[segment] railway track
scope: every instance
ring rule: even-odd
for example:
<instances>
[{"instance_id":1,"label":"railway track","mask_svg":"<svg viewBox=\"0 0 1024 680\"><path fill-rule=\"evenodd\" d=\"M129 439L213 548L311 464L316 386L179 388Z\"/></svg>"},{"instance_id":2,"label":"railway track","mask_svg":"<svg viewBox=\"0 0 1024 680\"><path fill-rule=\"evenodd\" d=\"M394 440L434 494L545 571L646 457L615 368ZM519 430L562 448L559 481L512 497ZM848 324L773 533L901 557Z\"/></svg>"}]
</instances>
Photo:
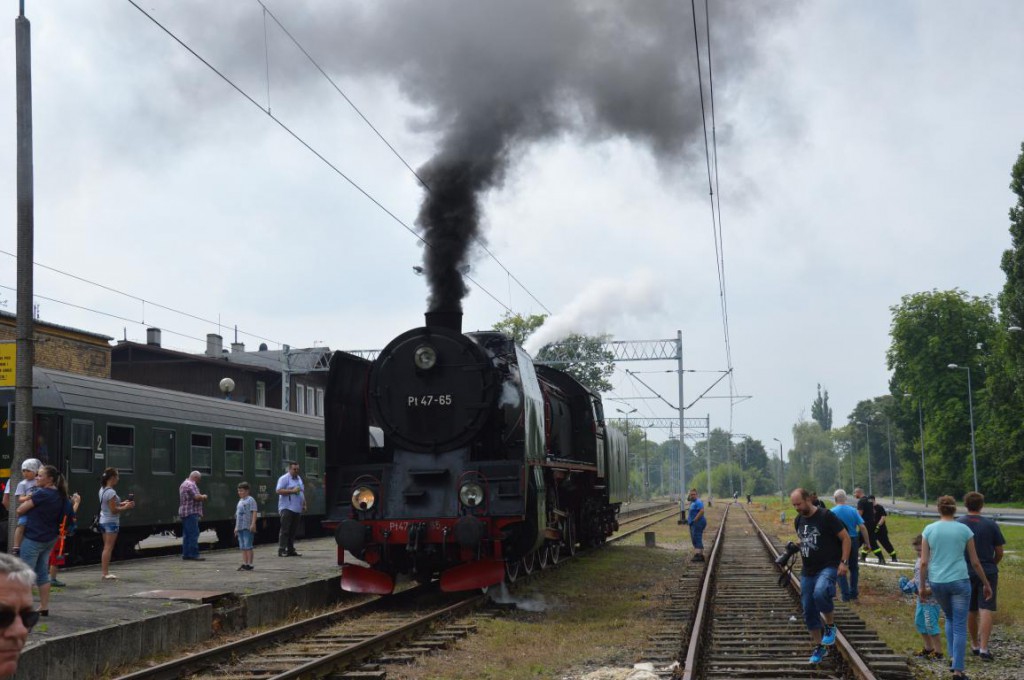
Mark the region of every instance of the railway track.
<instances>
[{"instance_id":1,"label":"railway track","mask_svg":"<svg viewBox=\"0 0 1024 680\"><path fill-rule=\"evenodd\" d=\"M383 680L386 676L385 665L392 663L408 663L418 655L449 646L475 629L475 623L468 617L488 616L484 606L491 601L488 595L474 592L450 594L439 593L432 583L412 587L388 597L377 597L179 659L121 676L117 680L168 680L185 677L207 680L279 680L327 677L351 680ZM625 527L608 541L618 541L674 516L677 511L673 503L643 509L622 521ZM545 562L544 568L550 568L561 562L561 556L553 562Z\"/></svg>"},{"instance_id":2,"label":"railway track","mask_svg":"<svg viewBox=\"0 0 1024 680\"><path fill-rule=\"evenodd\" d=\"M802 619L798 582L794 576L780 584L780 573L773 561L778 554L772 542L741 507L745 516L737 516L734 506L729 506L718 529L700 583L700 593L683 649L681 677L687 680L729 678L856 678L860 680L906 680L913 677L905 660L891 652L855 614L843 606L837 606L835 618L840 633L831 654L819 665L808 664L811 644Z\"/></svg>"}]
</instances>

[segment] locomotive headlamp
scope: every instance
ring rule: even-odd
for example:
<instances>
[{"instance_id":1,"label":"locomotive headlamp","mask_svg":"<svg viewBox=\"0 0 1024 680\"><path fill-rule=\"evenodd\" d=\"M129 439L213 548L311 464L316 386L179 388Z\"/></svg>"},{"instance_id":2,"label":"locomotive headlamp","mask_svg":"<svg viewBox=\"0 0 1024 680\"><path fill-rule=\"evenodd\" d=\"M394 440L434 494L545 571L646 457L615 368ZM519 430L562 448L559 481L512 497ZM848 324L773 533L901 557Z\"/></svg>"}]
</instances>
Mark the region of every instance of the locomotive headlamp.
<instances>
[{"instance_id":1,"label":"locomotive headlamp","mask_svg":"<svg viewBox=\"0 0 1024 680\"><path fill-rule=\"evenodd\" d=\"M352 504L355 509L363 511L369 510L374 506L376 499L374 491L366 486L361 486L356 488L352 495Z\"/></svg>"},{"instance_id":2,"label":"locomotive headlamp","mask_svg":"<svg viewBox=\"0 0 1024 680\"><path fill-rule=\"evenodd\" d=\"M437 359L437 355L436 351L432 346L424 345L417 348L414 353L414 362L417 368L424 370L429 370L435 366Z\"/></svg>"},{"instance_id":3,"label":"locomotive headlamp","mask_svg":"<svg viewBox=\"0 0 1024 680\"><path fill-rule=\"evenodd\" d=\"M467 482L460 487L459 497L463 505L471 508L479 506L484 501L484 491L481 485L475 482Z\"/></svg>"}]
</instances>

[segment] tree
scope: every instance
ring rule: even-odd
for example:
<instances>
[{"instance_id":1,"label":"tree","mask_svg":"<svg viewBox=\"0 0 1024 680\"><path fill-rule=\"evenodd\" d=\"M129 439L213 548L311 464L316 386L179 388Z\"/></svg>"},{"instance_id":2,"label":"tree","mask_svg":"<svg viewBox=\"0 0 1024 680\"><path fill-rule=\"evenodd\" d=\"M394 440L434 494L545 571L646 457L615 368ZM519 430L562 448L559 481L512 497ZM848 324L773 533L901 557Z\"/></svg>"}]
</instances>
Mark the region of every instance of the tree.
<instances>
[{"instance_id":1,"label":"tree","mask_svg":"<svg viewBox=\"0 0 1024 680\"><path fill-rule=\"evenodd\" d=\"M557 367L571 375L583 384L598 392L609 392L613 387L608 379L614 374L614 354L603 346L611 339L611 335L596 335L572 334L562 340L546 345L538 351L535 360L539 363L558 360ZM510 335L518 346L522 346L533 333L544 324L547 315L531 315L527 316L506 312L501 320L494 324L494 329Z\"/></svg>"},{"instance_id":2,"label":"tree","mask_svg":"<svg viewBox=\"0 0 1024 680\"><path fill-rule=\"evenodd\" d=\"M892 372L889 389L896 402L893 406L894 420L904 440L918 445L899 447L901 462L920 473L919 444L917 400L921 401L925 430L926 465L929 489L958 496L973 485L967 376L965 371L948 369L947 365L970 366L975 425L978 431L989 429L990 403L987 375L993 364L988 354L998 345L1000 336L991 298L971 296L960 290L921 292L904 296L899 305L892 307L891 341L886 363ZM997 450L980 445L977 452L980 483L986 489L999 483L1000 467L996 460ZM873 441L872 452L882 447ZM914 398L903 398L909 392Z\"/></svg>"},{"instance_id":3,"label":"tree","mask_svg":"<svg viewBox=\"0 0 1024 680\"><path fill-rule=\"evenodd\" d=\"M494 324L494 330L507 334L512 338L516 345L522 346L526 341L544 322L548 315L536 314L525 316L510 311L505 313L502 319Z\"/></svg>"},{"instance_id":4,"label":"tree","mask_svg":"<svg viewBox=\"0 0 1024 680\"><path fill-rule=\"evenodd\" d=\"M827 388L822 394L820 382L817 386L817 397L812 404L811 413L812 419L818 423L823 431L827 432L832 429L833 415L832 409L829 405L829 397Z\"/></svg>"},{"instance_id":5,"label":"tree","mask_svg":"<svg viewBox=\"0 0 1024 680\"><path fill-rule=\"evenodd\" d=\"M837 483L838 473L838 464L834 450L832 437L822 427L818 422L801 421L793 426L794 447L789 454L790 465L787 478L787 488L803 487L823 494Z\"/></svg>"}]
</instances>

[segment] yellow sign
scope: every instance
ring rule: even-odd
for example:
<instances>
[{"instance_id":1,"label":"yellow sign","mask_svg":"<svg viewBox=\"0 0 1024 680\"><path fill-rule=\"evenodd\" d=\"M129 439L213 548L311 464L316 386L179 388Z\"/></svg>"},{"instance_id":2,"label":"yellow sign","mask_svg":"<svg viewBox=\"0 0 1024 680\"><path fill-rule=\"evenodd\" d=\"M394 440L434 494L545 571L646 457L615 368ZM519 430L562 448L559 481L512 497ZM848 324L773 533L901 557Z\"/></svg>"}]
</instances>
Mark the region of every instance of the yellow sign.
<instances>
[{"instance_id":1,"label":"yellow sign","mask_svg":"<svg viewBox=\"0 0 1024 680\"><path fill-rule=\"evenodd\" d=\"M0 343L0 387L15 387L16 383L16 344L12 342Z\"/></svg>"}]
</instances>

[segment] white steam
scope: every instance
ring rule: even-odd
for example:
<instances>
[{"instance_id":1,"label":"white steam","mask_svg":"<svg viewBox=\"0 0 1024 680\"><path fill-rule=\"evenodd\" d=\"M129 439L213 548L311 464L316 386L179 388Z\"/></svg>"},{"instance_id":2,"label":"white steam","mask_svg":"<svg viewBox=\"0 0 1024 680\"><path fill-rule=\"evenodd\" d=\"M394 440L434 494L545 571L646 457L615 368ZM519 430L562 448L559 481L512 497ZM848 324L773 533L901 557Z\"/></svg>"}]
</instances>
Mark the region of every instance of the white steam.
<instances>
[{"instance_id":1,"label":"white steam","mask_svg":"<svg viewBox=\"0 0 1024 680\"><path fill-rule=\"evenodd\" d=\"M524 345L524 349L533 356L546 345L562 340L574 333L591 335L606 333L611 326L629 320L636 320L662 310L664 306L663 286L658 284L652 272L644 269L624 280L608 279L597 279L566 306L564 310L547 318L542 326L533 333Z\"/></svg>"}]
</instances>

